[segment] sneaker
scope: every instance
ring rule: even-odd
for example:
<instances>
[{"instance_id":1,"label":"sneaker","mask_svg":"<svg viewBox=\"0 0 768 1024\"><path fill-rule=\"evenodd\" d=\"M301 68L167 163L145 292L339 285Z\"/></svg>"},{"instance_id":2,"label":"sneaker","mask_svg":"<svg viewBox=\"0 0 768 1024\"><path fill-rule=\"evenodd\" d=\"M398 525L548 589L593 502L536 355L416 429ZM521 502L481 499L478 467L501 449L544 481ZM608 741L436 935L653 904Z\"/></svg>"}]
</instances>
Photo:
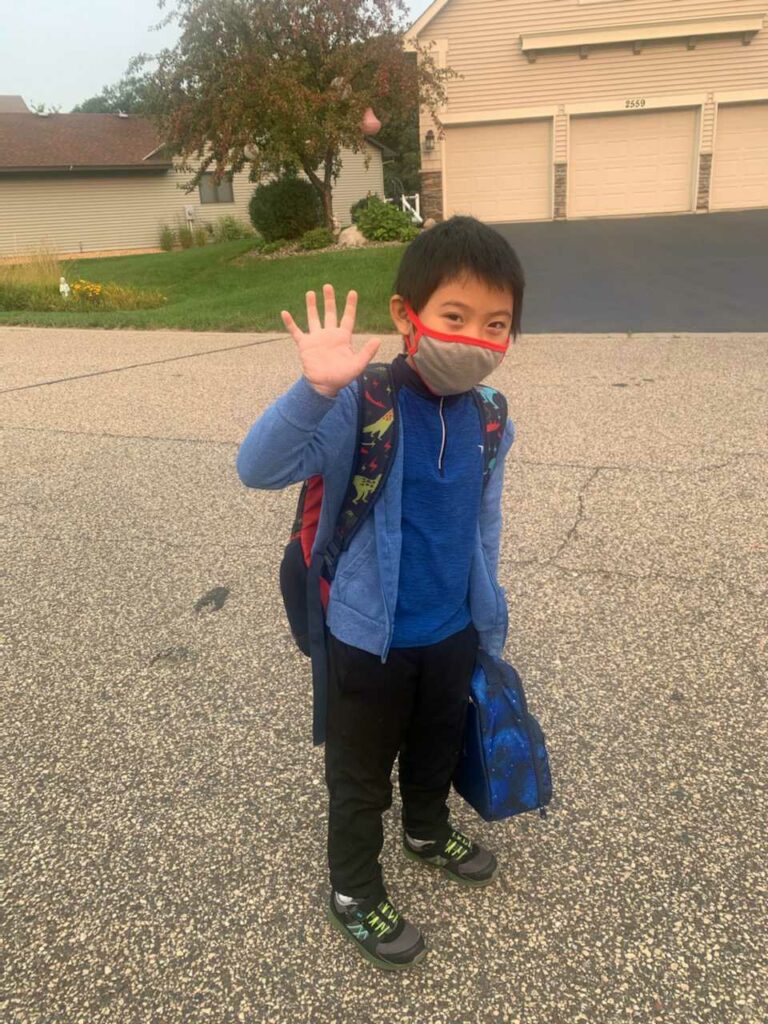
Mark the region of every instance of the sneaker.
<instances>
[{"instance_id":1,"label":"sneaker","mask_svg":"<svg viewBox=\"0 0 768 1024\"><path fill-rule=\"evenodd\" d=\"M414 860L420 861L443 870L453 880L467 886L481 886L488 885L498 872L498 864L494 855L478 844L473 842L454 828L445 842L435 841L423 846L415 846L410 840L407 834L404 834L404 849L407 856Z\"/></svg>"},{"instance_id":2,"label":"sneaker","mask_svg":"<svg viewBox=\"0 0 768 1024\"><path fill-rule=\"evenodd\" d=\"M405 969L420 961L425 957L427 950L422 933L398 913L387 896L375 895L353 901L349 904L341 904L331 891L328 919L331 925L352 941L363 956L378 967L391 970Z\"/></svg>"}]
</instances>

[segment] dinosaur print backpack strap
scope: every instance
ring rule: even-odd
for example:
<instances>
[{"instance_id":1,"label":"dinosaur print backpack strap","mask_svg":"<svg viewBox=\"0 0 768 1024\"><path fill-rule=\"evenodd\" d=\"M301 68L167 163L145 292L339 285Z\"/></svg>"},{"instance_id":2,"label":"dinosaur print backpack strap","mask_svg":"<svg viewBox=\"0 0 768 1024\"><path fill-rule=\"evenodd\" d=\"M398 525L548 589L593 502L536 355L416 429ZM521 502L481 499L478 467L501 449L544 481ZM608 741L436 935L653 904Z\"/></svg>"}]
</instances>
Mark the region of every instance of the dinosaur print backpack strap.
<instances>
[{"instance_id":1,"label":"dinosaur print backpack strap","mask_svg":"<svg viewBox=\"0 0 768 1024\"><path fill-rule=\"evenodd\" d=\"M390 364L370 364L358 378L359 395L358 408L358 442L350 479L337 522L334 536L325 553L325 566L329 579L333 579L339 556L347 547L382 491L394 460L398 434L398 418L397 395Z\"/></svg>"},{"instance_id":2,"label":"dinosaur print backpack strap","mask_svg":"<svg viewBox=\"0 0 768 1024\"><path fill-rule=\"evenodd\" d=\"M496 389L486 385L481 385L473 388L473 394L480 413L483 428L484 444L484 466L483 485L485 486L496 465L498 453L504 434L508 412L506 397Z\"/></svg>"}]
</instances>

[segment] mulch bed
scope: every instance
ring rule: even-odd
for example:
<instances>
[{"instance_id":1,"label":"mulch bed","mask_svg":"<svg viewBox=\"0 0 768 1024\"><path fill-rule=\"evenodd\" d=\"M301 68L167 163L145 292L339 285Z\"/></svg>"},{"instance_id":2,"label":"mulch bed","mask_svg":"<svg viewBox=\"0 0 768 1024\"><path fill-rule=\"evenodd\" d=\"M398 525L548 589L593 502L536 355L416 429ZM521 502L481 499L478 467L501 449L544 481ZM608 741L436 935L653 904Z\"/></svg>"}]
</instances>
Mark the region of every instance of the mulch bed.
<instances>
[{"instance_id":1,"label":"mulch bed","mask_svg":"<svg viewBox=\"0 0 768 1024\"><path fill-rule=\"evenodd\" d=\"M318 249L308 250L301 249L297 240L274 253L263 255L259 250L251 250L231 262L241 264L250 259L272 260L295 256L307 256L361 249L401 246L405 243L397 241L367 242L363 245L355 246L347 246L336 243L330 246Z\"/></svg>"}]
</instances>

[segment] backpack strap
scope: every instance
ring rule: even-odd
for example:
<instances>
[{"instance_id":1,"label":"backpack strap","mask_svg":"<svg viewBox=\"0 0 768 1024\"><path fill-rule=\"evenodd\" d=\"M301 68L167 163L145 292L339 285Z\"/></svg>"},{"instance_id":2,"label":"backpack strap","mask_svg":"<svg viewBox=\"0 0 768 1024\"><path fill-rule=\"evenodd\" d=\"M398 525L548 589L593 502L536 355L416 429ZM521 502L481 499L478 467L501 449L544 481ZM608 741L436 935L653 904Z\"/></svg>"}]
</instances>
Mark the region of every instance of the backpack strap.
<instances>
[{"instance_id":1,"label":"backpack strap","mask_svg":"<svg viewBox=\"0 0 768 1024\"><path fill-rule=\"evenodd\" d=\"M484 463L483 486L487 484L488 480L496 465L498 453L504 434L508 412L507 402L505 396L495 388L485 385L480 385L473 388L473 394L480 414L484 439Z\"/></svg>"},{"instance_id":2,"label":"backpack strap","mask_svg":"<svg viewBox=\"0 0 768 1024\"><path fill-rule=\"evenodd\" d=\"M341 506L333 537L325 552L324 563L329 579L333 579L340 554L346 549L381 494L389 474L397 447L398 429L398 409L396 388L390 364L369 364L358 378L358 422L356 454L346 493Z\"/></svg>"}]
</instances>

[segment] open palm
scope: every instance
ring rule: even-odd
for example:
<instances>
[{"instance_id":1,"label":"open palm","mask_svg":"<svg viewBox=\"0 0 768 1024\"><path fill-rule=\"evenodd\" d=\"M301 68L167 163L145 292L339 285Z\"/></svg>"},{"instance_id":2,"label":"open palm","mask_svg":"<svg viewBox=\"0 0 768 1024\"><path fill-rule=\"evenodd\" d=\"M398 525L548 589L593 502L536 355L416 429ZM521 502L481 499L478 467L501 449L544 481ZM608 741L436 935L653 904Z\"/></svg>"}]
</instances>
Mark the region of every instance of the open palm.
<instances>
[{"instance_id":1,"label":"open palm","mask_svg":"<svg viewBox=\"0 0 768 1024\"><path fill-rule=\"evenodd\" d=\"M354 351L352 343L357 301L357 294L353 289L348 293L347 302L341 322L337 323L337 315L334 288L326 283L323 288L325 311L325 325L321 324L314 291L307 291L306 298L308 332L302 332L288 311L280 312L283 322L296 343L305 377L315 390L328 397L333 397L361 373L372 359L380 345L380 339L371 338L358 353Z\"/></svg>"}]
</instances>

